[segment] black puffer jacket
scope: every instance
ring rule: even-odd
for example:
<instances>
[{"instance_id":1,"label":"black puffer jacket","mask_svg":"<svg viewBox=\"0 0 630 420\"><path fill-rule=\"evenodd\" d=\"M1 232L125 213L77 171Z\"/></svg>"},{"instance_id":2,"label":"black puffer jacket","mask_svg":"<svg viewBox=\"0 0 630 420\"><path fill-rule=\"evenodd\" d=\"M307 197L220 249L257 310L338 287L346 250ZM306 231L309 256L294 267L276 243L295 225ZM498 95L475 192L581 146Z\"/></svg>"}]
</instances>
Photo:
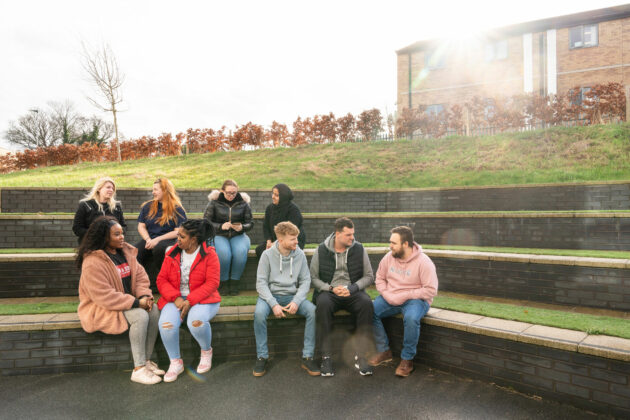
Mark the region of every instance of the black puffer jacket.
<instances>
[{"instance_id":1,"label":"black puffer jacket","mask_svg":"<svg viewBox=\"0 0 630 420\"><path fill-rule=\"evenodd\" d=\"M204 213L204 218L211 222L217 235L230 238L242 234L251 230L254 226L250 205L249 207L250 198L248 194L239 192L232 201L228 201L225 197L223 193L218 190L214 190L208 195L209 203ZM241 223L243 228L239 233L233 229L223 230L222 225L228 221L234 224Z\"/></svg>"},{"instance_id":2,"label":"black puffer jacket","mask_svg":"<svg viewBox=\"0 0 630 420\"><path fill-rule=\"evenodd\" d=\"M91 199L86 201L80 201L77 211L76 211L72 228L74 233L78 238L79 244L87 231L91 223L100 216L112 216L116 218L123 229L126 229L126 224L120 203L116 204L115 208L111 211L107 203L102 204L103 212L99 211L98 205L95 199Z\"/></svg>"}]
</instances>

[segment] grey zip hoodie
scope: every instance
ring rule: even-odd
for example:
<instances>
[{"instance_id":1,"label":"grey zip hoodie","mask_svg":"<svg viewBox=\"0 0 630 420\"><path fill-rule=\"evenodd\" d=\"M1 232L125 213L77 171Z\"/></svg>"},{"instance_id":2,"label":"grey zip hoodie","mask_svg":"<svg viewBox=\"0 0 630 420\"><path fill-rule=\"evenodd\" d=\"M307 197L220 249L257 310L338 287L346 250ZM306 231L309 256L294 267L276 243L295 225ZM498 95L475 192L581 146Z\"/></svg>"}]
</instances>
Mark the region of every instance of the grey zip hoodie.
<instances>
[{"instance_id":1,"label":"grey zip hoodie","mask_svg":"<svg viewBox=\"0 0 630 420\"><path fill-rule=\"evenodd\" d=\"M292 302L294 302L299 306L306 297L310 288L310 275L307 260L303 251L299 248L290 252L289 256L284 256L280 253L278 241L276 241L272 247L262 253L258 266L256 288L260 298L267 302L272 309L278 302L272 295L294 295Z\"/></svg>"},{"instance_id":2,"label":"grey zip hoodie","mask_svg":"<svg viewBox=\"0 0 630 420\"><path fill-rule=\"evenodd\" d=\"M342 253L335 252L335 232L328 236L324 242L327 249L334 253L335 257L335 265L336 269L330 285L319 278L319 253L315 252L312 258L310 266L311 281L314 289L321 291L328 291L330 286L346 286L351 294L364 289L374 283L374 276L371 264L365 248L363 254L363 276L351 285L347 264L347 257L349 249L353 247L358 241L354 241L351 246Z\"/></svg>"}]
</instances>

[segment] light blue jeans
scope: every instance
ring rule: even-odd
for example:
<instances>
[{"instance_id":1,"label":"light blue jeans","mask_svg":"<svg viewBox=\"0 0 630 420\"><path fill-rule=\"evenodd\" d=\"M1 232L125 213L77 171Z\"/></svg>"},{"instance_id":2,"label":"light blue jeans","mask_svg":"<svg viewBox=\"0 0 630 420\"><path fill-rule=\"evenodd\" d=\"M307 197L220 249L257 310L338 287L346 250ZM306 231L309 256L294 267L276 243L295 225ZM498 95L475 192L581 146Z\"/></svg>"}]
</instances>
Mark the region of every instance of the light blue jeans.
<instances>
[{"instance_id":1,"label":"light blue jeans","mask_svg":"<svg viewBox=\"0 0 630 420\"><path fill-rule=\"evenodd\" d=\"M188 328L192 335L199 344L202 350L209 350L211 347L211 329L209 321L216 315L220 306L220 302L209 304L197 304L191 307L186 318ZM182 322L179 309L172 302L168 302L163 308L160 314L159 325L160 336L168 354L170 359L177 359L181 358L180 354L179 335L179 329ZM193 326L193 321L201 321L201 325L197 326ZM168 328L163 327L165 323L170 323L172 327Z\"/></svg>"},{"instance_id":2,"label":"light blue jeans","mask_svg":"<svg viewBox=\"0 0 630 420\"><path fill-rule=\"evenodd\" d=\"M250 246L250 238L245 233L229 238L217 235L214 239L215 248L220 261L220 281L235 280L240 280L245 268L248 253Z\"/></svg>"},{"instance_id":3,"label":"light blue jeans","mask_svg":"<svg viewBox=\"0 0 630 420\"><path fill-rule=\"evenodd\" d=\"M272 309L267 302L258 297L254 315L254 328L256 341L257 357L261 357L266 359L269 357L267 341L267 318L272 311ZM306 318L304 334L304 338L303 357L313 357L315 346L315 337L316 333L315 324L315 314L316 308L314 304L305 299L299 306L297 313ZM287 295L283 296L277 295L273 295L274 297L281 306L287 306L292 300L295 295Z\"/></svg>"},{"instance_id":4,"label":"light blue jeans","mask_svg":"<svg viewBox=\"0 0 630 420\"><path fill-rule=\"evenodd\" d=\"M383 352L389 350L389 343L387 335L382 322L382 318L389 317L401 313L403 314L404 333L403 342L403 348L401 354L401 358L405 360L413 360L416 354L417 345L420 335L420 321L426 314L431 307L426 301L419 299L411 299L398 306L390 305L382 296L378 296L374 301L374 316L373 325L376 348L378 352Z\"/></svg>"}]
</instances>

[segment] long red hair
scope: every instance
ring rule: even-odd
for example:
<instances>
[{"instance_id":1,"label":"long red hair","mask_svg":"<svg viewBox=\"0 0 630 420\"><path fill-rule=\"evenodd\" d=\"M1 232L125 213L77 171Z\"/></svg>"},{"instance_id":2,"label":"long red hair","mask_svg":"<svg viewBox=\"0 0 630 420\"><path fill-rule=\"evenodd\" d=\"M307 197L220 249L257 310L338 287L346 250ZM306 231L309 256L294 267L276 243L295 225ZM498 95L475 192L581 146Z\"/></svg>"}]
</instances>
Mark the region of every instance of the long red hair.
<instances>
[{"instance_id":1,"label":"long red hair","mask_svg":"<svg viewBox=\"0 0 630 420\"><path fill-rule=\"evenodd\" d=\"M157 221L160 226L163 226L172 220L177 224L178 220L177 211L176 212L177 207L184 209L180 199L176 192L173 183L165 178L159 178L153 183L159 185L163 193L162 200L162 216ZM156 216L158 211L158 205L159 201L154 199L143 203L143 207L147 203L151 203L148 215L149 219Z\"/></svg>"}]
</instances>

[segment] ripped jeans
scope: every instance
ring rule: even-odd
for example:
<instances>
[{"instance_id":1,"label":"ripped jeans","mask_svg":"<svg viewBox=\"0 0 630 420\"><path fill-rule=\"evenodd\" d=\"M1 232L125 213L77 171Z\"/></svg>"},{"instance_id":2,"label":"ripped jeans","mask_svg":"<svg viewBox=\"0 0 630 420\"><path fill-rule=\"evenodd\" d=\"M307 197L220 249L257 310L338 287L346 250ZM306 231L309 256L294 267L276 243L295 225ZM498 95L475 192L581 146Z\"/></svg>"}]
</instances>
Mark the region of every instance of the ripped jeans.
<instances>
[{"instance_id":1,"label":"ripped jeans","mask_svg":"<svg viewBox=\"0 0 630 420\"><path fill-rule=\"evenodd\" d=\"M212 335L209 321L216 315L220 306L219 302L210 304L197 304L191 307L185 320L192 335L199 344L202 350L210 350ZM159 326L160 335L170 359L180 359L179 329L182 322L179 309L171 302L165 305L160 313Z\"/></svg>"}]
</instances>

